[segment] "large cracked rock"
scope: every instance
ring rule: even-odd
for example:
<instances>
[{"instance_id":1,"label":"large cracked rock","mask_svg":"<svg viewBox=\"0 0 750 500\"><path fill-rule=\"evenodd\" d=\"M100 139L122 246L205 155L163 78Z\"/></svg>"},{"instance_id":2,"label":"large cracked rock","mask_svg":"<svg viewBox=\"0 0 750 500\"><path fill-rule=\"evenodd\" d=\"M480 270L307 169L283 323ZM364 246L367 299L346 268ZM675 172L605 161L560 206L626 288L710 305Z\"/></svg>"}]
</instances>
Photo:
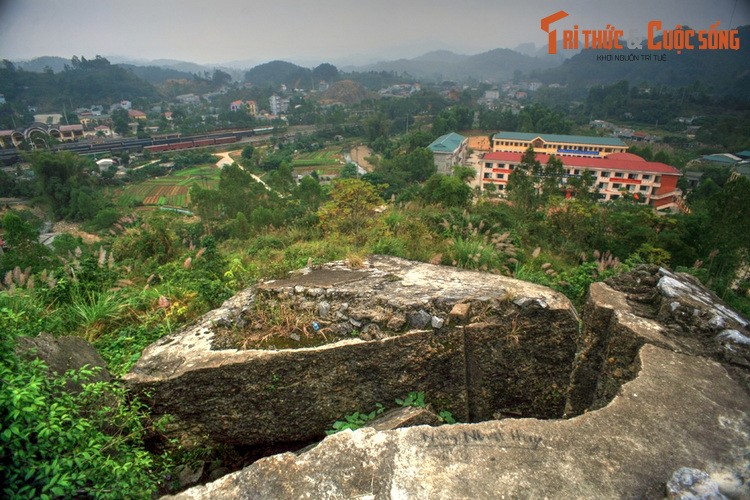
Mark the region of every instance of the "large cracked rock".
<instances>
[{"instance_id":1,"label":"large cracked rock","mask_svg":"<svg viewBox=\"0 0 750 500\"><path fill-rule=\"evenodd\" d=\"M500 276L379 256L371 258L364 269L352 270L340 263L304 270L293 277L243 291L196 324L151 345L125 379L130 387L143 394L155 413L173 415L173 431L188 443L208 442L236 445L303 442L322 438L335 420L355 411L370 411L376 403L390 404L412 391L423 391L437 410L450 410L459 421L482 421L506 415L557 418L563 415L578 333L578 317L566 297L547 288ZM224 348L224 336L238 336L253 318L249 316L261 296L327 326L329 331L350 337L317 347L243 350ZM355 327L361 338L350 338Z\"/></svg>"},{"instance_id":2,"label":"large cracked rock","mask_svg":"<svg viewBox=\"0 0 750 500\"><path fill-rule=\"evenodd\" d=\"M708 473L724 494L734 498L747 498L750 475L750 404L746 393L717 362L675 353L647 344L638 351L639 376L622 386L620 393L607 407L567 420L510 419L439 427L414 427L379 432L368 428L331 435L313 449L299 456L289 453L271 456L207 485L195 487L171 498L179 500L313 498L317 499L382 498L663 498L674 471L686 466Z\"/></svg>"},{"instance_id":3,"label":"large cracked rock","mask_svg":"<svg viewBox=\"0 0 750 500\"><path fill-rule=\"evenodd\" d=\"M653 267L644 269L592 286L583 313L583 330L574 334L576 355L569 370L564 419L502 418L536 411L521 398L507 409L503 408L519 383L501 383L535 376L549 384L555 377L549 367L533 371L525 361L530 354L516 347L521 363L514 364L508 352L499 356L502 362L491 365L497 351L529 343L532 349L544 349L542 329L533 316L515 316L515 328L500 330L504 342L498 350L492 330L510 318L500 312L493 328L468 312L475 307L453 306L448 318L458 322L452 332L462 336L465 367L480 366L479 375L467 375L467 414L477 422L492 411L497 420L437 427L422 426L379 431L369 428L332 435L313 448L298 455L286 453L269 457L207 485L192 488L172 498L183 499L234 498L570 498L675 497L696 491L712 491L730 498L750 498L750 401L746 321L688 276ZM539 295L502 301L541 312L552 303ZM495 394L487 394L471 380L494 381ZM545 354L535 355L535 360L551 365ZM525 328L536 328L534 335L524 334Z\"/></svg>"},{"instance_id":4,"label":"large cracked rock","mask_svg":"<svg viewBox=\"0 0 750 500\"><path fill-rule=\"evenodd\" d=\"M616 395L622 383L635 377L640 367L636 354L642 345L651 344L673 351L722 361L745 388L750 387L747 369L750 365L750 333L748 321L722 303L722 301L689 275L671 272L663 268L643 266L632 272L607 281L592 284L583 312L583 327L571 380L565 414L569 417L604 406Z\"/></svg>"}]
</instances>

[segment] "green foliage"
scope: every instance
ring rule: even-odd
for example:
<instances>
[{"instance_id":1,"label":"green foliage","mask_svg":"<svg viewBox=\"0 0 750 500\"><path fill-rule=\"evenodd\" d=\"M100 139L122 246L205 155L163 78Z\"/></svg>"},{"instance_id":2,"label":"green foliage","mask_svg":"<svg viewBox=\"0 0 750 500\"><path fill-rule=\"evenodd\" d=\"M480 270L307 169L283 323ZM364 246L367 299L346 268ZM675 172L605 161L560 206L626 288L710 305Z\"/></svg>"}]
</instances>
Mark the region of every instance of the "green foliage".
<instances>
[{"instance_id":1,"label":"green foliage","mask_svg":"<svg viewBox=\"0 0 750 500\"><path fill-rule=\"evenodd\" d=\"M114 383L85 383L94 372L86 368L54 378L49 376L47 367L39 360L28 361L20 359L14 354L15 334L9 332L24 318L10 314L6 308L0 311L0 342L2 346L0 369L0 443L0 471L2 494L9 498L48 498L89 496L93 498L131 498L147 496L155 492L157 487L154 459L143 447L142 441L146 431L145 409L140 403L127 397L124 387ZM71 393L65 389L68 382L84 382L82 393Z\"/></svg>"},{"instance_id":2,"label":"green foliage","mask_svg":"<svg viewBox=\"0 0 750 500\"><path fill-rule=\"evenodd\" d=\"M332 429L326 431L327 435L331 435L348 429L353 430L361 428L369 422L375 419L384 412L385 408L381 403L376 403L376 409L368 413L355 412L344 417L344 420L338 420L332 425Z\"/></svg>"},{"instance_id":3,"label":"green foliage","mask_svg":"<svg viewBox=\"0 0 750 500\"><path fill-rule=\"evenodd\" d=\"M446 207L450 207L463 208L468 206L472 200L473 194L472 190L465 182L455 175L449 175L435 174L426 181L421 192L422 199L427 203L440 204Z\"/></svg>"},{"instance_id":4,"label":"green foliage","mask_svg":"<svg viewBox=\"0 0 750 500\"><path fill-rule=\"evenodd\" d=\"M58 218L64 218L72 220L86 220L92 218L103 205L103 199L100 192L93 189L93 177L86 175L88 171L93 170L95 166L92 161L69 152L36 152L27 156L36 175L39 192L49 205L54 215Z\"/></svg>"},{"instance_id":5,"label":"green foliage","mask_svg":"<svg viewBox=\"0 0 750 500\"><path fill-rule=\"evenodd\" d=\"M322 228L326 231L348 234L356 234L360 233L371 225L373 218L372 209L383 203L382 199L378 195L377 190L373 185L358 179L347 179L334 181L331 201L324 205L318 212Z\"/></svg>"},{"instance_id":6,"label":"green foliage","mask_svg":"<svg viewBox=\"0 0 750 500\"><path fill-rule=\"evenodd\" d=\"M411 407L422 408L426 407L425 397L425 393L421 391L411 391L404 399L398 398L395 401L397 405L404 407Z\"/></svg>"}]
</instances>

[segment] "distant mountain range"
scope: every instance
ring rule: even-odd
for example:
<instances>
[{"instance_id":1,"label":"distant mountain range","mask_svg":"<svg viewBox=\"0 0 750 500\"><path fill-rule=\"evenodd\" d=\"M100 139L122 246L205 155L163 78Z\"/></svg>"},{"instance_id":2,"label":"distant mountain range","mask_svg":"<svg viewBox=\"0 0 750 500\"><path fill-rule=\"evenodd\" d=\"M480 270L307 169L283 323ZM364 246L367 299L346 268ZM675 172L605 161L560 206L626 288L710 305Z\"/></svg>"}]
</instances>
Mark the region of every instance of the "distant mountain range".
<instances>
[{"instance_id":1,"label":"distant mountain range","mask_svg":"<svg viewBox=\"0 0 750 500\"><path fill-rule=\"evenodd\" d=\"M546 53L546 47L537 48L534 44L522 44L513 49L496 49L473 55L460 54L447 50L435 50L410 59L400 59L359 66L345 66L339 70L331 64L322 64L314 68L308 68L285 61L273 61L256 65L253 60L237 61L223 65L204 65L167 59L148 61L113 57L109 60L154 85L158 85L169 79L191 79L193 75L210 76L215 68L230 74L235 81L244 81L263 86L285 84L290 88L315 88L321 80L331 83L341 78L347 78L346 73L358 73L360 82L365 74L391 74L397 77L430 82L454 81L459 82L473 81L498 83L520 76L537 79L543 82L585 87L627 80L632 84L644 82L674 86L685 86L700 81L717 93L750 95L750 26L739 27L741 44L739 50L686 50L681 54L666 52L666 62L602 60L600 56L615 55L662 55L644 50L603 51L587 49L576 53L567 50L553 56ZM42 72L49 69L56 73L62 71L71 61L58 57L41 57L28 61L14 62L17 68L33 72Z\"/></svg>"},{"instance_id":2,"label":"distant mountain range","mask_svg":"<svg viewBox=\"0 0 750 500\"><path fill-rule=\"evenodd\" d=\"M364 66L344 67L344 71L385 71L410 76L415 79L438 82L447 80L454 81L465 81L469 79L495 82L511 79L518 72L526 75L533 71L551 68L558 62L551 59L540 57L533 57L508 49L494 49L489 51L473 55L464 55L445 50L433 51L412 59L402 59L391 61L386 61Z\"/></svg>"},{"instance_id":3,"label":"distant mountain range","mask_svg":"<svg viewBox=\"0 0 750 500\"><path fill-rule=\"evenodd\" d=\"M683 50L681 54L671 51L625 50L608 51L587 49L574 56L555 68L536 72L535 76L545 83L556 83L579 86L604 85L626 80L633 86L641 83L660 84L671 86L689 86L698 81L709 87L715 93L741 96L747 99L750 94L750 26L738 27L740 42L739 50ZM625 56L625 60L617 60L618 56ZM651 56L649 61L640 56ZM601 58L611 56L611 60ZM664 60L656 59L663 56Z\"/></svg>"}]
</instances>

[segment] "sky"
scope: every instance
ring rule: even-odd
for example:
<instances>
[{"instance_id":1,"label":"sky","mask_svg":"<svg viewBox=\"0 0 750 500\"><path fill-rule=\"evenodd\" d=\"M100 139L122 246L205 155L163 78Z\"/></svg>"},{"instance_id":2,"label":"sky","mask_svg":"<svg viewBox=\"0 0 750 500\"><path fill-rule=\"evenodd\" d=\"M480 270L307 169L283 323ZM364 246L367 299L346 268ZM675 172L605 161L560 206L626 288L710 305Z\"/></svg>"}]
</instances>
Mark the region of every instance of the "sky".
<instances>
[{"instance_id":1,"label":"sky","mask_svg":"<svg viewBox=\"0 0 750 500\"><path fill-rule=\"evenodd\" d=\"M540 19L564 9L569 15L564 22L575 23L582 29L604 29L608 23L628 33L631 29L645 35L648 20L659 19L667 28L679 24L704 29L720 20L720 30L750 23L750 0L573 0L561 1L539 0L314 0L199 0L0 0L0 59L27 60L40 56L117 56L142 60L171 59L211 65L237 61L259 63L280 59L311 66L325 61L340 65L369 63L380 60L415 57L431 50L445 49L464 54L474 54L497 48L513 48L522 43L535 43L539 48L546 43L547 35L540 28ZM568 27L561 20L560 29Z\"/></svg>"}]
</instances>

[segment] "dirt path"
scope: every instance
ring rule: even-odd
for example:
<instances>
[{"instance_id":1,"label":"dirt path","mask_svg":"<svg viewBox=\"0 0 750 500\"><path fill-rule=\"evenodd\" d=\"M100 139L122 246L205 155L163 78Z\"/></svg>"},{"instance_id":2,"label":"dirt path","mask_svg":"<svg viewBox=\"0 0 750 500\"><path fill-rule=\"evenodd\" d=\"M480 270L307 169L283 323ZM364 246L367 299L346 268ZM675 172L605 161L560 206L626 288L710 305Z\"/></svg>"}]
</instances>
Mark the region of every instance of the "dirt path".
<instances>
[{"instance_id":1,"label":"dirt path","mask_svg":"<svg viewBox=\"0 0 750 500\"><path fill-rule=\"evenodd\" d=\"M236 154L242 152L239 150L235 150L237 151L233 151L222 153L215 153L214 156L220 157L216 164L216 168L221 168L226 165L230 165L235 163L243 170L245 170L240 163L236 162L231 158L230 154ZM251 177L255 180L263 185L268 191L273 191L264 181L254 174L250 173Z\"/></svg>"},{"instance_id":2,"label":"dirt path","mask_svg":"<svg viewBox=\"0 0 750 500\"><path fill-rule=\"evenodd\" d=\"M372 156L373 153L367 146L361 145L351 149L349 153L353 161L355 162L368 172L372 172L374 168L372 164L368 162L366 158Z\"/></svg>"},{"instance_id":3,"label":"dirt path","mask_svg":"<svg viewBox=\"0 0 750 500\"><path fill-rule=\"evenodd\" d=\"M88 233L80 229L80 225L63 221L55 223L52 227L51 232L54 233L68 233L75 237L81 237L84 243L91 244L101 241L100 237L94 234Z\"/></svg>"}]
</instances>

